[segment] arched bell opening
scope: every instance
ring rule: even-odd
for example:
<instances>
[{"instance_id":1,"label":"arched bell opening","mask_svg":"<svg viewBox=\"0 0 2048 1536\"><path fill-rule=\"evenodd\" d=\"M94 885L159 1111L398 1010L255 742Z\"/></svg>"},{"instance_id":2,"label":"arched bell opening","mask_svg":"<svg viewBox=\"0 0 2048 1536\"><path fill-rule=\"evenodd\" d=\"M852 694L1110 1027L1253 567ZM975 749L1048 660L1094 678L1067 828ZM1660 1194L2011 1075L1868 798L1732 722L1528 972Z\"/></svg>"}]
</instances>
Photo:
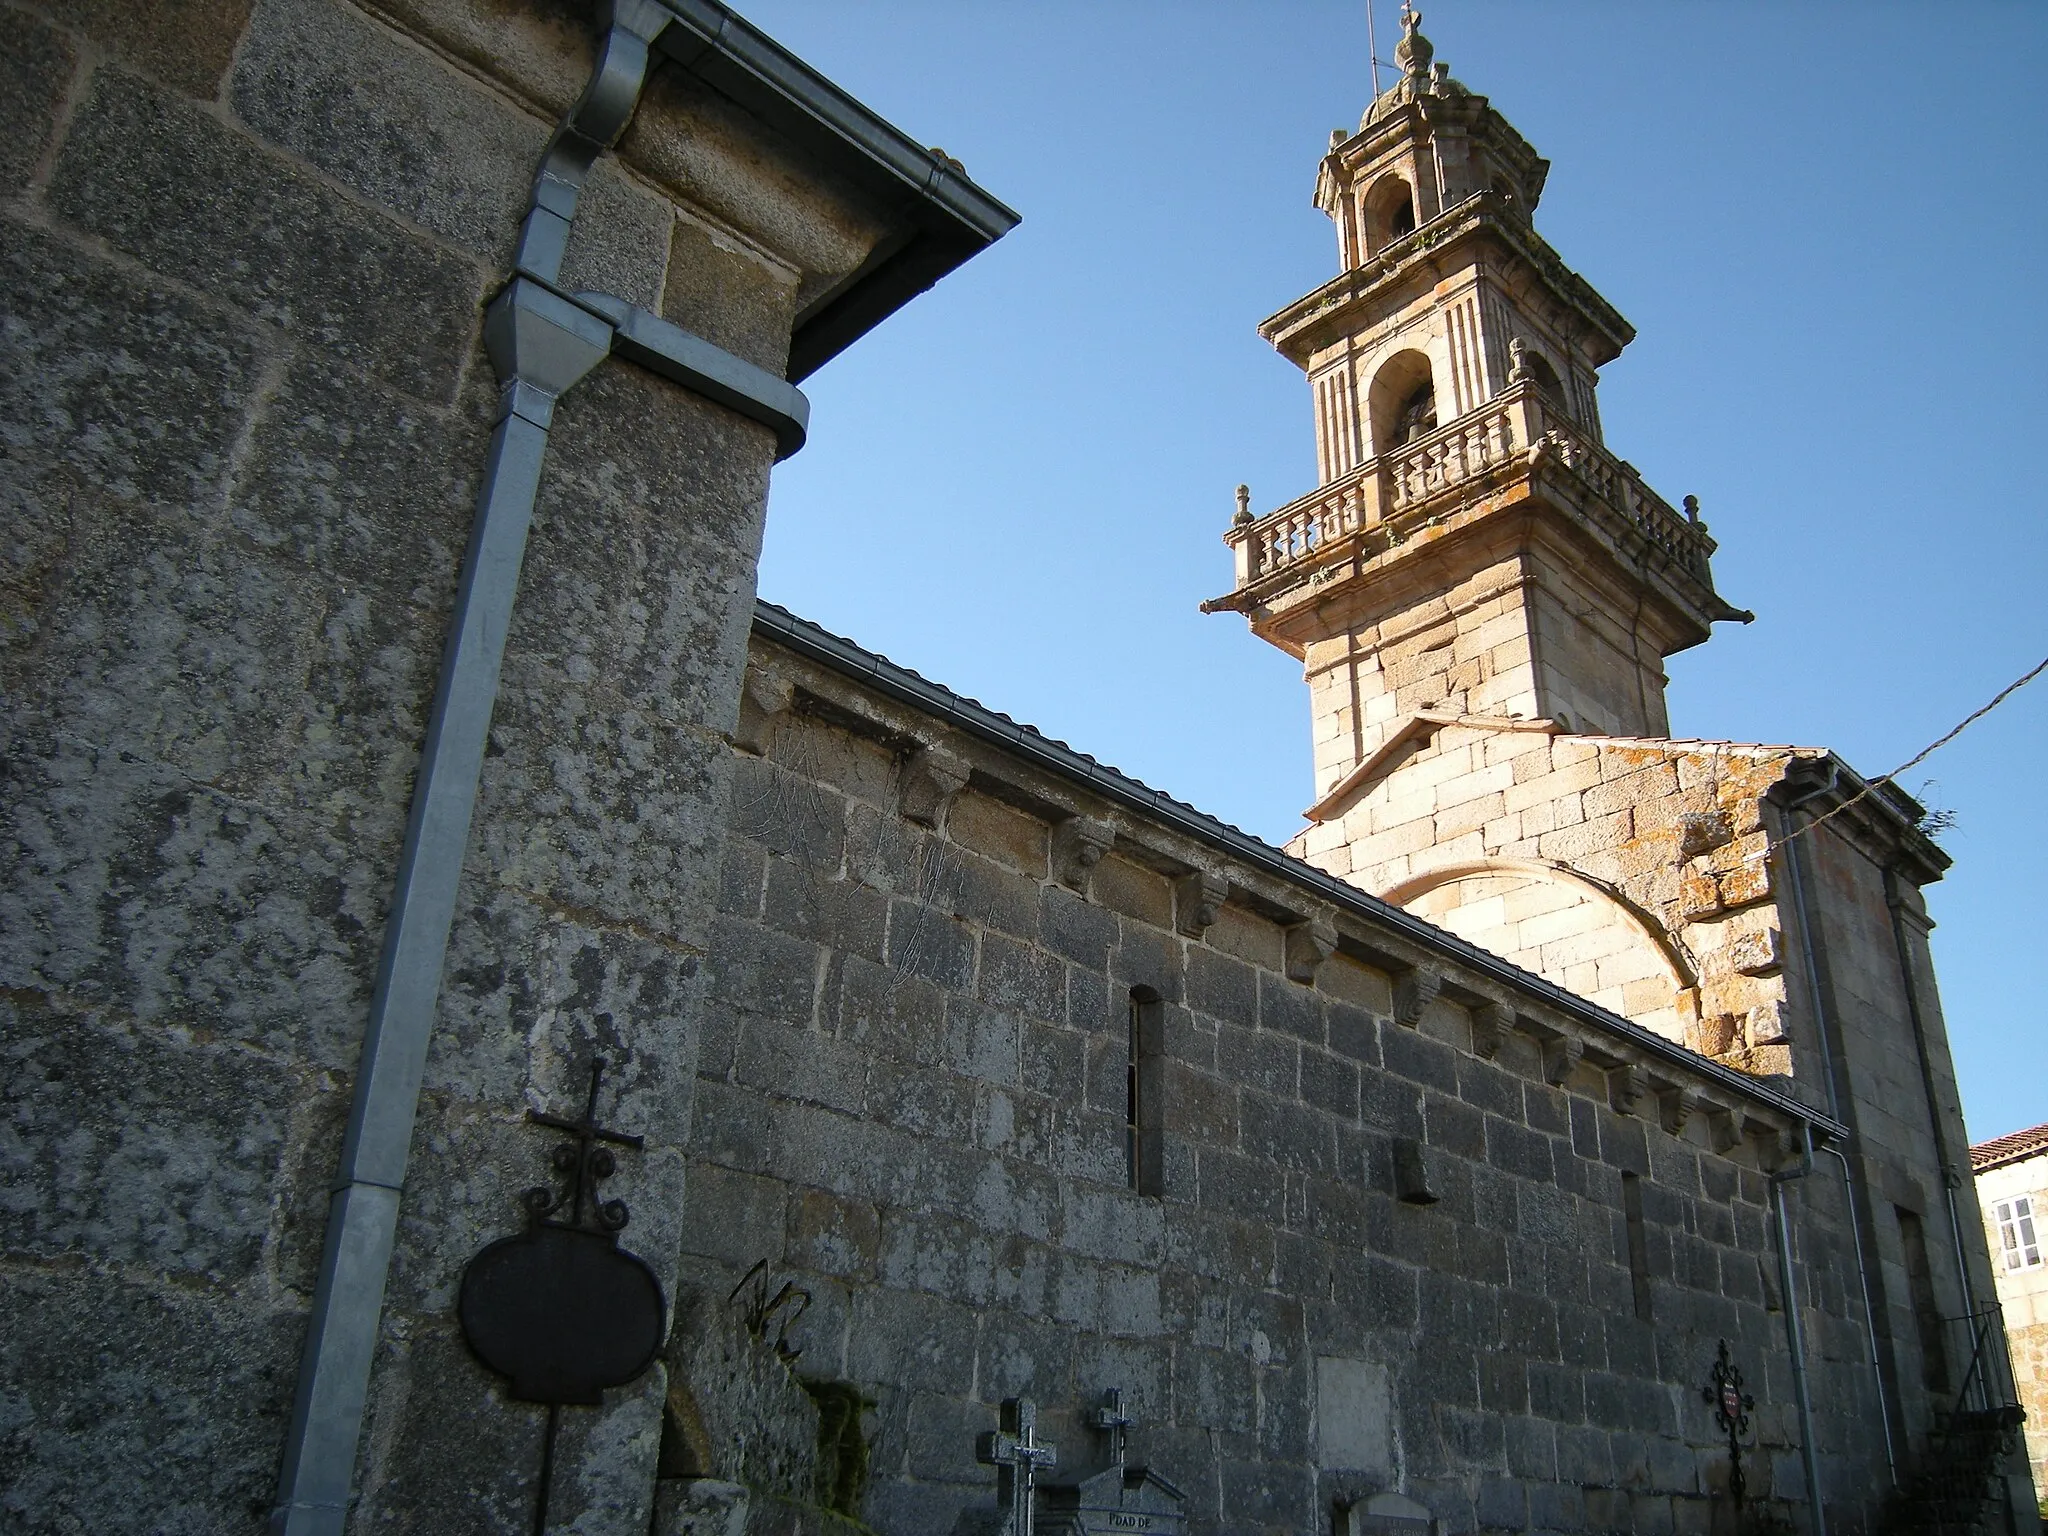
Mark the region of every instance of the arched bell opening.
<instances>
[{"instance_id":1,"label":"arched bell opening","mask_svg":"<svg viewBox=\"0 0 2048 1536\"><path fill-rule=\"evenodd\" d=\"M1395 354L1378 369L1368 394L1373 449L1375 456L1391 452L1435 430L1438 424L1433 375L1428 357L1419 351L1408 349Z\"/></svg>"}]
</instances>

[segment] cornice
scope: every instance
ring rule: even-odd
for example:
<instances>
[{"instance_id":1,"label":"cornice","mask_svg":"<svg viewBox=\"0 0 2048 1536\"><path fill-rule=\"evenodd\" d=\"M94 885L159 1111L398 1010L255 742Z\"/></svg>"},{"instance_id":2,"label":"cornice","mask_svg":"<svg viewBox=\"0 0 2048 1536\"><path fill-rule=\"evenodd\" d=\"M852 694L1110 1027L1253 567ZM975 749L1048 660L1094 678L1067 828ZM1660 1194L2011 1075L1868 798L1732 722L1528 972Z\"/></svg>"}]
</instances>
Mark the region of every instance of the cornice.
<instances>
[{"instance_id":1,"label":"cornice","mask_svg":"<svg viewBox=\"0 0 2048 1536\"><path fill-rule=\"evenodd\" d=\"M1261 322L1258 333L1291 361L1305 368L1308 359L1355 309L1444 256L1462 241L1491 236L1541 280L1550 293L1607 342L1615 356L1635 338L1634 327L1493 192L1484 191L1473 195L1389 246L1377 256L1345 272Z\"/></svg>"}]
</instances>

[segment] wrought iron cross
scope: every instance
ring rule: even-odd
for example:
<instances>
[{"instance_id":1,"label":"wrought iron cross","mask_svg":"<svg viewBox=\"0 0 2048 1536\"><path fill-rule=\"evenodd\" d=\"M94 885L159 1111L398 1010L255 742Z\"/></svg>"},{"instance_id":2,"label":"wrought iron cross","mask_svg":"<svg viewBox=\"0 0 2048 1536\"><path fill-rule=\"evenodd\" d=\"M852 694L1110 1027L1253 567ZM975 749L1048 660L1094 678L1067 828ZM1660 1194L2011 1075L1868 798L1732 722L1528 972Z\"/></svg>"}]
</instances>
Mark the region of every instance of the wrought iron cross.
<instances>
[{"instance_id":1,"label":"wrought iron cross","mask_svg":"<svg viewBox=\"0 0 2048 1536\"><path fill-rule=\"evenodd\" d=\"M1714 1407L1717 1424L1727 1436L1730 1456L1730 1494L1736 1509L1741 1509L1746 1499L1746 1480L1742 1470L1740 1436L1747 1433L1756 1399L1743 1391L1744 1375L1732 1362L1727 1344L1724 1338L1719 1343L1717 1359L1710 1373L1710 1382L1702 1395Z\"/></svg>"},{"instance_id":2,"label":"wrought iron cross","mask_svg":"<svg viewBox=\"0 0 2048 1536\"><path fill-rule=\"evenodd\" d=\"M540 1185L525 1191L521 1199L535 1222L551 1219L566 1201L572 1205L568 1219L555 1218L550 1224L614 1234L627 1226L628 1210L622 1200L596 1201L597 1183L615 1172L616 1161L605 1143L640 1151L644 1139L596 1124L596 1108L606 1062L600 1058L593 1060L588 1098L583 1116L577 1121L529 1108L529 1122L568 1132L576 1141L557 1145L551 1159L554 1169L571 1180L568 1190L557 1192Z\"/></svg>"},{"instance_id":3,"label":"wrought iron cross","mask_svg":"<svg viewBox=\"0 0 2048 1536\"><path fill-rule=\"evenodd\" d=\"M1095 1411L1092 1424L1108 1437L1110 1461L1115 1468L1124 1466L1127 1455L1127 1432L1136 1425L1135 1419L1125 1414L1122 1407L1120 1388L1111 1388L1106 1392L1104 1404Z\"/></svg>"},{"instance_id":4,"label":"wrought iron cross","mask_svg":"<svg viewBox=\"0 0 2048 1536\"><path fill-rule=\"evenodd\" d=\"M1051 1471L1057 1464L1056 1447L1036 1442L1035 1404L1029 1399L1010 1399L1001 1404L1001 1428L980 1435L976 1460L998 1468L998 1499L1004 1515L1004 1530L1011 1536L1033 1536L1036 1478L1040 1470Z\"/></svg>"}]
</instances>

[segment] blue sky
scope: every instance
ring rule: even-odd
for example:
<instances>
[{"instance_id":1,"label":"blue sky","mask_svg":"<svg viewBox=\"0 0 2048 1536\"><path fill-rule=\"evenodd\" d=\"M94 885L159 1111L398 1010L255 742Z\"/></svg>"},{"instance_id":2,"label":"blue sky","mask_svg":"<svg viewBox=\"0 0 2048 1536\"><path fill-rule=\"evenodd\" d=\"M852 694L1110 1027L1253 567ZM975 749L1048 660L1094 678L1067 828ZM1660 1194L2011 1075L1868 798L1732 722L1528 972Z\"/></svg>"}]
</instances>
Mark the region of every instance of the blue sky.
<instances>
[{"instance_id":1,"label":"blue sky","mask_svg":"<svg viewBox=\"0 0 2048 1536\"><path fill-rule=\"evenodd\" d=\"M810 380L811 446L775 474L762 594L1272 841L1288 838L1311 797L1307 699L1296 663L1197 605L1231 583L1222 534L1239 480L1266 511L1313 486L1307 386L1254 334L1257 321L1336 273L1334 235L1308 199L1330 128L1355 125L1369 94L1364 4L1016 0L1010 4L741 0L744 14L907 131L945 149L1025 218L1018 230ZM1553 165L1536 226L1640 331L1601 382L1606 440L1671 501L1696 493L1717 539L1717 586L1759 618L1671 661L1674 733L1832 746L1869 775L1894 768L2048 653L2048 522L2033 462L2044 435L2048 5L1442 1L1423 25L1453 75L1494 102ZM2042 679L1902 780L1957 819L1944 841L1958 865L1931 893L1937 962L1973 1140L2048 1120L2043 869L2048 866L2048 679ZM1395 0L1378 0L1382 57L1397 35Z\"/></svg>"}]
</instances>

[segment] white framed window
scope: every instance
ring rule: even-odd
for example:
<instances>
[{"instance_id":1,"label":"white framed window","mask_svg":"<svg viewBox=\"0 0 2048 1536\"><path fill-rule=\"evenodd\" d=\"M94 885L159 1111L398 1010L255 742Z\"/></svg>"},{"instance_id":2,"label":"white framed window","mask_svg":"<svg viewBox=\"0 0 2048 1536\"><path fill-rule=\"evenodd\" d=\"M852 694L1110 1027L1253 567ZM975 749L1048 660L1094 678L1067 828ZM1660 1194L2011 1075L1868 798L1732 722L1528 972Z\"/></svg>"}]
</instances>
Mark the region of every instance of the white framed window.
<instances>
[{"instance_id":1,"label":"white framed window","mask_svg":"<svg viewBox=\"0 0 2048 1536\"><path fill-rule=\"evenodd\" d=\"M2000 1250L2005 1269L2011 1271L2040 1266L2043 1261L2031 1196L2020 1196L2011 1200L1998 1202L1994 1208L1994 1218L1997 1224Z\"/></svg>"}]
</instances>

